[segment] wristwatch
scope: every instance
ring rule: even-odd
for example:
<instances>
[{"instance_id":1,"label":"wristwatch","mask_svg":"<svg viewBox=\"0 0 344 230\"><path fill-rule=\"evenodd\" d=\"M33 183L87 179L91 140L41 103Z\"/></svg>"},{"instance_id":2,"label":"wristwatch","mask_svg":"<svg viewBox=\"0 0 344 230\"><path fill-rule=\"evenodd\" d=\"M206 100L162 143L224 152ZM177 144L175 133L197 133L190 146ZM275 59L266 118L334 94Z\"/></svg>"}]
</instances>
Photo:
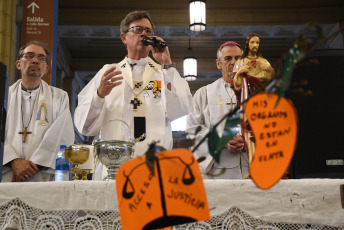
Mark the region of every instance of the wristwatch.
<instances>
[{"instance_id":1,"label":"wristwatch","mask_svg":"<svg viewBox=\"0 0 344 230\"><path fill-rule=\"evenodd\" d=\"M176 68L176 65L173 61L172 64L165 64L167 65L163 64L162 65L163 70L164 69L168 69L168 68L172 67Z\"/></svg>"}]
</instances>

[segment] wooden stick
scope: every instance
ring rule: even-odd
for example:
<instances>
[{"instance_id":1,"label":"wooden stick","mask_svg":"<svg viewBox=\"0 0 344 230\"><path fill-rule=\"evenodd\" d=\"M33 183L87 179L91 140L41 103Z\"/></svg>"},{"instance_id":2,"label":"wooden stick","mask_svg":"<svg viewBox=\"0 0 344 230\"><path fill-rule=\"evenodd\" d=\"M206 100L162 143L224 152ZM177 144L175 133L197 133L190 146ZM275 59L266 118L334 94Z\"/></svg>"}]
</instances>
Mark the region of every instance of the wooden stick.
<instances>
[{"instance_id":1,"label":"wooden stick","mask_svg":"<svg viewBox=\"0 0 344 230\"><path fill-rule=\"evenodd\" d=\"M344 184L340 185L340 194L342 207L344 210Z\"/></svg>"}]
</instances>

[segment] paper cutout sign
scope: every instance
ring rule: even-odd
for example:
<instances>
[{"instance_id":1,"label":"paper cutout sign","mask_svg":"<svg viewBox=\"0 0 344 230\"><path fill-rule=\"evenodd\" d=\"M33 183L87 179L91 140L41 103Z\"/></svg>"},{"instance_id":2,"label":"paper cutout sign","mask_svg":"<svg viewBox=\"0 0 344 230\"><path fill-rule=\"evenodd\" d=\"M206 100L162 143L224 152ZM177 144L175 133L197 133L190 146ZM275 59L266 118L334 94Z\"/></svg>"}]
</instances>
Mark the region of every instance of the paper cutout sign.
<instances>
[{"instance_id":1,"label":"paper cutout sign","mask_svg":"<svg viewBox=\"0 0 344 230\"><path fill-rule=\"evenodd\" d=\"M176 225L190 222L207 220L210 219L210 215L207 198L202 176L197 161L192 153L186 149L176 149L169 151L164 151L156 154L155 167L155 177L151 174L146 164L144 156L128 161L119 168L116 178L116 186L122 226L123 230L142 229L153 229Z\"/></svg>"},{"instance_id":2,"label":"paper cutout sign","mask_svg":"<svg viewBox=\"0 0 344 230\"><path fill-rule=\"evenodd\" d=\"M282 97L276 108L275 106L278 96L275 94L271 94L261 93L251 98L247 103L245 109L245 113L253 130L256 146L254 158L250 166L250 174L257 186L263 189L267 189L274 185L285 173L289 165L293 155L297 138L297 115L296 110L291 101Z\"/></svg>"}]
</instances>

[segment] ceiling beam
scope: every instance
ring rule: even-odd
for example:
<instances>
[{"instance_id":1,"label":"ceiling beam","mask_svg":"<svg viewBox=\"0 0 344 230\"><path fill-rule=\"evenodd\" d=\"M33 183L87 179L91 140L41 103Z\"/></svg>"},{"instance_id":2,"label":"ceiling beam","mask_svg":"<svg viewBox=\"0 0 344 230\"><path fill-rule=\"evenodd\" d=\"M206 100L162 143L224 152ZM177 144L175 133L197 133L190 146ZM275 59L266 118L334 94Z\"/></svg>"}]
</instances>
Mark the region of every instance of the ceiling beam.
<instances>
[{"instance_id":1,"label":"ceiling beam","mask_svg":"<svg viewBox=\"0 0 344 230\"><path fill-rule=\"evenodd\" d=\"M344 22L344 5L343 1L335 1L327 0L324 4L324 1L290 1L284 4L280 1L240 1L247 3L243 4L234 3L229 4L223 0L213 0L207 2L207 25L211 26L232 25L256 25L297 24L304 24L308 22L329 23ZM61 0L59 6L59 25L119 25L127 13L137 9L143 9L149 11L155 24L166 26L188 26L189 22L189 7L186 0L182 1L149 1L136 1L132 4L136 8L128 8L129 1L124 1L121 6L118 1L98 1L91 5L85 1L72 1L68 0L68 4Z\"/></svg>"}]
</instances>

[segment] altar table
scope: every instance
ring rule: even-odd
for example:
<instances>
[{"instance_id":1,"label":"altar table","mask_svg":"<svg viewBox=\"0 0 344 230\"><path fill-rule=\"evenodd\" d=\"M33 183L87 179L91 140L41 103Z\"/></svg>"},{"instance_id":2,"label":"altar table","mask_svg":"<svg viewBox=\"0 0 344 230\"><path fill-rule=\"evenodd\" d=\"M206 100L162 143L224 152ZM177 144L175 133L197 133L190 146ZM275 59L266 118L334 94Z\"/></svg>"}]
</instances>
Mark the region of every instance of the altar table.
<instances>
[{"instance_id":1,"label":"altar table","mask_svg":"<svg viewBox=\"0 0 344 230\"><path fill-rule=\"evenodd\" d=\"M340 194L340 185L344 183L344 179L301 179L297 180L281 180L274 186L267 190L260 189L250 180L204 180L212 219L202 222L198 222L175 226L174 230L185 229L203 230L208 229L238 229L290 230L295 229L344 230L344 210L341 205ZM73 181L68 182L0 183L0 229L54 229L58 230L91 229L121 229L120 218L117 203L115 181L108 182L98 181Z\"/></svg>"}]
</instances>

